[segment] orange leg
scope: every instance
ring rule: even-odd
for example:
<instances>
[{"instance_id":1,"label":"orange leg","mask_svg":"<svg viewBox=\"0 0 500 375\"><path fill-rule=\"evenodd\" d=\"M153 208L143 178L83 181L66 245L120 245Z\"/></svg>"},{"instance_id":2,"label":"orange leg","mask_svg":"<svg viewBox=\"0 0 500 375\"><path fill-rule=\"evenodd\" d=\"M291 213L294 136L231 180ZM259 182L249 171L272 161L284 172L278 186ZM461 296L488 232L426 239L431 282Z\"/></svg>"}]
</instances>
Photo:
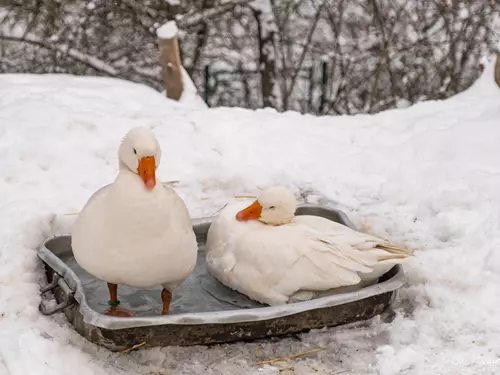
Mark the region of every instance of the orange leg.
<instances>
[{"instance_id":1,"label":"orange leg","mask_svg":"<svg viewBox=\"0 0 500 375\"><path fill-rule=\"evenodd\" d=\"M125 309L119 307L120 302L117 297L117 284L108 283L108 287L110 296L110 300L107 303L111 306L105 311L105 315L121 317L131 317L135 315L132 312Z\"/></svg>"},{"instance_id":2,"label":"orange leg","mask_svg":"<svg viewBox=\"0 0 500 375\"><path fill-rule=\"evenodd\" d=\"M163 301L162 315L164 315L168 313L169 312L169 308L172 298L172 293L166 289L164 287L161 293L162 303Z\"/></svg>"}]
</instances>

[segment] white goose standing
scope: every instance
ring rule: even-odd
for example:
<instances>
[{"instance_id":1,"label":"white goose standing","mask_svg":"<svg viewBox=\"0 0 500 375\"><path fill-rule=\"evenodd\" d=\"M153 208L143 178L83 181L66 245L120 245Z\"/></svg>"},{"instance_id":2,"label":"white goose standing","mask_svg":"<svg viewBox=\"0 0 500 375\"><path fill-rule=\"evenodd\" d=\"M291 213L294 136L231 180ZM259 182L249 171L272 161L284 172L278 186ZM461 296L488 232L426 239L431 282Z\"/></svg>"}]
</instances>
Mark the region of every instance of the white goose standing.
<instances>
[{"instance_id":1,"label":"white goose standing","mask_svg":"<svg viewBox=\"0 0 500 375\"><path fill-rule=\"evenodd\" d=\"M90 198L77 218L72 231L72 246L75 258L79 265L95 277L107 282L110 295L109 308L104 314L115 316L133 316L131 312L118 307L117 285L122 284L139 288L147 288L157 285L163 285L161 296L163 304L162 314L166 314L169 309L173 290L190 275L195 266L198 248L190 217L186 205L174 190L156 181L156 170L161 160L161 151L160 146L153 132L145 127L137 127L128 132L121 142L118 153L119 159L119 172L114 182L96 191Z\"/></svg>"},{"instance_id":2,"label":"white goose standing","mask_svg":"<svg viewBox=\"0 0 500 375\"><path fill-rule=\"evenodd\" d=\"M293 194L287 188L275 187L266 190L250 205L240 202L226 206L210 226L207 238L207 268L212 275L225 285L246 295L252 299L270 305L277 305L289 303L295 300L308 300L323 292L337 288L357 285L363 286L374 282L396 264L403 262L411 255L411 251L394 245L376 237L353 230L346 226L318 216L304 215L295 216L297 202Z\"/></svg>"}]
</instances>

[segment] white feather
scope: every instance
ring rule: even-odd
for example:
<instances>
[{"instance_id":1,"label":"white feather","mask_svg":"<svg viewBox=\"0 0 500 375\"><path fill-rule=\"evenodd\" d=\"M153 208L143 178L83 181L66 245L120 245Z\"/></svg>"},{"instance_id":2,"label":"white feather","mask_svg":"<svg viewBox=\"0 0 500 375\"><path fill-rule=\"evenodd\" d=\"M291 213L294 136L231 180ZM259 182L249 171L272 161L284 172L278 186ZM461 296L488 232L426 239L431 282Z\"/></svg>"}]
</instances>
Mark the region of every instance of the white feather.
<instances>
[{"instance_id":1,"label":"white feather","mask_svg":"<svg viewBox=\"0 0 500 375\"><path fill-rule=\"evenodd\" d=\"M126 137L120 148L120 170L114 182L96 191L90 198L76 219L72 232L72 246L75 257L80 266L95 277L107 282L145 288L160 284L172 289L189 276L195 266L198 247L187 208L175 191L163 183L157 183L153 190L147 191L139 175L126 166L134 163L134 148L130 147L129 154L126 154L126 141L133 143L138 155L142 151L141 147L157 156L157 165L160 157L159 145L155 145L156 138L147 133L134 134L140 139L135 139L129 133L130 140Z\"/></svg>"},{"instance_id":2,"label":"white feather","mask_svg":"<svg viewBox=\"0 0 500 375\"><path fill-rule=\"evenodd\" d=\"M341 224L316 216L286 216L294 212L294 200L289 197L276 197L277 193L283 194L284 189L275 189L270 192L265 190L257 200L263 205L261 220L239 221L235 219L237 212L249 205L251 201L240 202L226 206L212 224L208 233L207 246L207 266L210 272L225 285L242 293L257 301L271 305L283 304L295 299L313 298L316 293L342 287L353 286L376 279L391 268L396 263L401 263L409 254L403 257L400 253L406 251L378 238L355 231ZM379 247L386 245L396 249L394 253Z\"/></svg>"}]
</instances>

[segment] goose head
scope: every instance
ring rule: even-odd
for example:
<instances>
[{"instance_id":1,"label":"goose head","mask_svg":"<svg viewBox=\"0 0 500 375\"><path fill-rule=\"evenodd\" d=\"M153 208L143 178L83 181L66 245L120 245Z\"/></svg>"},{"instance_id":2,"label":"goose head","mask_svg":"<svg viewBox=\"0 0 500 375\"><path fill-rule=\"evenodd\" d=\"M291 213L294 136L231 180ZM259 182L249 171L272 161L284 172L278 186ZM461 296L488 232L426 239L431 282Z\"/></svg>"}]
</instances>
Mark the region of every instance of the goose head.
<instances>
[{"instance_id":1,"label":"goose head","mask_svg":"<svg viewBox=\"0 0 500 375\"><path fill-rule=\"evenodd\" d=\"M152 190L156 184L156 170L159 165L161 157L161 149L159 143L152 130L145 127L137 127L130 130L124 137L120 145L118 153L120 169L125 169L140 176L148 190Z\"/></svg>"},{"instance_id":2,"label":"goose head","mask_svg":"<svg viewBox=\"0 0 500 375\"><path fill-rule=\"evenodd\" d=\"M257 220L270 225L280 225L288 223L293 219L296 210L297 202L295 197L292 192L285 188L281 187L272 187L263 191L251 205L237 213L236 219L240 221Z\"/></svg>"}]
</instances>

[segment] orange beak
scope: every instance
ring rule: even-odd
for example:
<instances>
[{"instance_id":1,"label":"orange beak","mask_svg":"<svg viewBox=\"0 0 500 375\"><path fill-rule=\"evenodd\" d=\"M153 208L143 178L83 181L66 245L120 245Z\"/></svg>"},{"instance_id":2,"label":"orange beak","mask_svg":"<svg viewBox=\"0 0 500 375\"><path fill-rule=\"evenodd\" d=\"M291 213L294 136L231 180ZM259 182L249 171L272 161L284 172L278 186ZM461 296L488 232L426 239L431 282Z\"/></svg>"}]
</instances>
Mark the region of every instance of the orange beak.
<instances>
[{"instance_id":1,"label":"orange beak","mask_svg":"<svg viewBox=\"0 0 500 375\"><path fill-rule=\"evenodd\" d=\"M261 215L262 211L262 205L258 202L260 201L256 200L251 205L237 213L236 218L239 221L245 221L254 219L259 219Z\"/></svg>"},{"instance_id":2,"label":"orange beak","mask_svg":"<svg viewBox=\"0 0 500 375\"><path fill-rule=\"evenodd\" d=\"M154 155L148 157L144 157L139 160L138 172L143 180L145 185L148 190L152 190L156 184L156 176L155 172L156 168Z\"/></svg>"}]
</instances>

